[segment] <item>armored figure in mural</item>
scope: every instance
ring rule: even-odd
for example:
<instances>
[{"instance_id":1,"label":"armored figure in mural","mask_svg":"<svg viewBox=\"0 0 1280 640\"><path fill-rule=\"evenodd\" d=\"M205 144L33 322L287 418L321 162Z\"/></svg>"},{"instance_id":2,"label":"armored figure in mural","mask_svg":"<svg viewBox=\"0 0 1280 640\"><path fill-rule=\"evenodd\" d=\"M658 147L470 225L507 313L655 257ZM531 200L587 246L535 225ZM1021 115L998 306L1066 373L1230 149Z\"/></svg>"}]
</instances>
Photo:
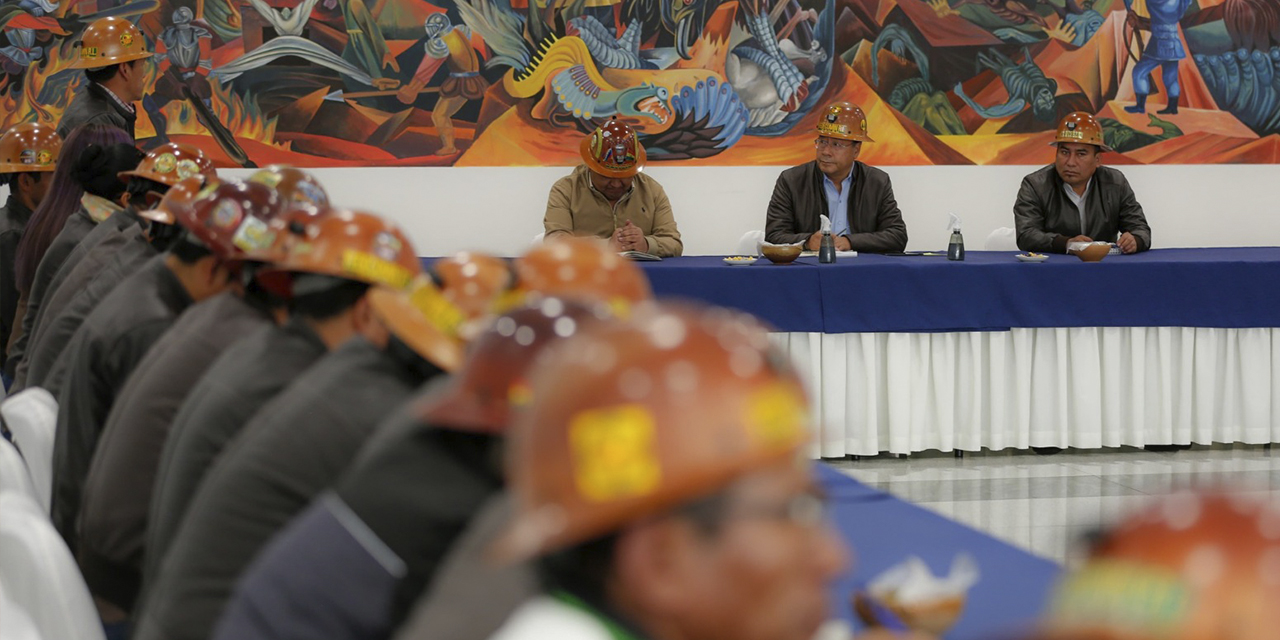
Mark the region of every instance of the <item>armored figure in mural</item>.
<instances>
[{"instance_id":1,"label":"armored figure in mural","mask_svg":"<svg viewBox=\"0 0 1280 640\"><path fill-rule=\"evenodd\" d=\"M441 85L439 98L432 112L432 119L443 145L436 155L452 155L459 152L455 144L454 127L451 117L469 100L481 99L489 84L480 74L480 59L470 40L471 32L467 26L454 26L446 14L436 12L427 18L424 25L427 35L426 54L410 82L399 90L397 96L401 102L411 105L441 65L448 65L448 76Z\"/></svg>"},{"instance_id":2,"label":"armored figure in mural","mask_svg":"<svg viewBox=\"0 0 1280 640\"><path fill-rule=\"evenodd\" d=\"M204 56L201 46L201 40L212 38L212 32L195 23L195 16L190 8L183 6L172 13L172 25L164 28L157 38L159 52L164 54L161 64L163 73L157 80L154 93L144 97L143 104L156 130L157 138L161 141L166 139L167 118L160 109L173 100L185 99L184 88L208 107L213 93L207 78L212 68L211 60Z\"/></svg>"},{"instance_id":3,"label":"armored figure in mural","mask_svg":"<svg viewBox=\"0 0 1280 640\"><path fill-rule=\"evenodd\" d=\"M1144 113L1147 96L1152 92L1152 74L1158 66L1162 69L1162 74L1168 97L1167 107L1158 112L1162 114L1177 114L1180 94L1180 88L1178 80L1178 63L1186 54L1179 37L1178 23L1191 4L1191 0L1147 0L1146 5L1150 15L1150 29L1151 37L1133 71L1133 84L1137 103L1124 109L1131 113ZM1125 0L1126 9L1132 11L1133 0Z\"/></svg>"}]
</instances>

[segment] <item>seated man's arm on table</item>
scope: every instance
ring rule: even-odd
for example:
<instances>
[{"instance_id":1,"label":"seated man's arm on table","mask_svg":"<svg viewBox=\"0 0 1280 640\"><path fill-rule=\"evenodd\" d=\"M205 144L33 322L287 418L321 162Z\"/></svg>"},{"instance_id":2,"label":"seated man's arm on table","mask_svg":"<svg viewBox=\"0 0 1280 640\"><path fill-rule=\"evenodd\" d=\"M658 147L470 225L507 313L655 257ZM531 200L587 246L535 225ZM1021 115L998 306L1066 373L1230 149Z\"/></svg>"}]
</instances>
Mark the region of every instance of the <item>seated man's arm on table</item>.
<instances>
[{"instance_id":1,"label":"seated man's arm on table","mask_svg":"<svg viewBox=\"0 0 1280 640\"><path fill-rule=\"evenodd\" d=\"M1069 237L1045 230L1047 213L1029 177L1023 179L1014 207L1014 215L1018 248L1023 251L1038 252L1065 253Z\"/></svg>"},{"instance_id":2,"label":"seated man's arm on table","mask_svg":"<svg viewBox=\"0 0 1280 640\"><path fill-rule=\"evenodd\" d=\"M550 240L556 237L570 237L574 235L574 227L571 206L571 180L564 178L557 181L553 186L549 195L544 216L544 240Z\"/></svg>"},{"instance_id":3,"label":"seated man's arm on table","mask_svg":"<svg viewBox=\"0 0 1280 640\"><path fill-rule=\"evenodd\" d=\"M683 245L669 200L663 188L655 183L653 226L651 233L645 235L648 245L648 253L663 257L682 256Z\"/></svg>"},{"instance_id":4,"label":"seated man's arm on table","mask_svg":"<svg viewBox=\"0 0 1280 640\"><path fill-rule=\"evenodd\" d=\"M876 175L869 172L866 175L868 194L869 198L859 198L858 206L867 203L876 208L876 230L871 232L851 233L848 237L849 249L860 252L875 253L901 252L906 249L908 238L907 229L894 195L887 174Z\"/></svg>"},{"instance_id":5,"label":"seated man's arm on table","mask_svg":"<svg viewBox=\"0 0 1280 640\"><path fill-rule=\"evenodd\" d=\"M795 209L795 195L781 174L777 181L768 206L765 229L766 241L775 244L792 244L807 241L814 232L806 232L799 228L797 211Z\"/></svg>"},{"instance_id":6,"label":"seated man's arm on table","mask_svg":"<svg viewBox=\"0 0 1280 640\"><path fill-rule=\"evenodd\" d=\"M1119 234L1130 233L1137 242L1137 252L1145 251L1151 248L1151 230L1146 220L1144 212L1126 178L1120 174L1118 183L1119 195Z\"/></svg>"}]
</instances>

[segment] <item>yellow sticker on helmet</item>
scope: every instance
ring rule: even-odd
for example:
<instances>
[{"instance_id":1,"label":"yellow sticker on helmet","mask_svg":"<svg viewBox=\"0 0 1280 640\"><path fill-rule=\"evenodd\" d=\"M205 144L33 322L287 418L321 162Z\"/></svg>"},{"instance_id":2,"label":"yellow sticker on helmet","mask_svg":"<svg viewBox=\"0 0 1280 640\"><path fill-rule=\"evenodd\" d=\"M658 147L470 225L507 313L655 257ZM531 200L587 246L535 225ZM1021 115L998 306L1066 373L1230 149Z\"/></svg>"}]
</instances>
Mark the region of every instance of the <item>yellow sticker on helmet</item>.
<instances>
[{"instance_id":1,"label":"yellow sticker on helmet","mask_svg":"<svg viewBox=\"0 0 1280 640\"><path fill-rule=\"evenodd\" d=\"M805 429L808 422L808 409L803 397L793 386L781 383L773 383L757 390L752 393L743 407L745 414L743 418L749 433L760 442L768 446L783 446L793 444L805 437Z\"/></svg>"},{"instance_id":2,"label":"yellow sticker on helmet","mask_svg":"<svg viewBox=\"0 0 1280 640\"><path fill-rule=\"evenodd\" d=\"M413 278L413 274L403 267L367 253L348 249L343 252L342 259L342 267L346 274L367 282L387 285L396 288L405 288Z\"/></svg>"},{"instance_id":3,"label":"yellow sticker on helmet","mask_svg":"<svg viewBox=\"0 0 1280 640\"><path fill-rule=\"evenodd\" d=\"M569 426L569 442L576 485L582 496L590 501L603 502L642 497L652 493L659 487L661 480L661 469L655 443L655 422L651 413L641 405L629 404L585 411L571 418Z\"/></svg>"},{"instance_id":4,"label":"yellow sticker on helmet","mask_svg":"<svg viewBox=\"0 0 1280 640\"><path fill-rule=\"evenodd\" d=\"M442 295L438 289L428 284L414 288L410 296L410 301L423 315L431 324L440 329L450 336L457 336L465 319L464 315L458 308Z\"/></svg>"}]
</instances>

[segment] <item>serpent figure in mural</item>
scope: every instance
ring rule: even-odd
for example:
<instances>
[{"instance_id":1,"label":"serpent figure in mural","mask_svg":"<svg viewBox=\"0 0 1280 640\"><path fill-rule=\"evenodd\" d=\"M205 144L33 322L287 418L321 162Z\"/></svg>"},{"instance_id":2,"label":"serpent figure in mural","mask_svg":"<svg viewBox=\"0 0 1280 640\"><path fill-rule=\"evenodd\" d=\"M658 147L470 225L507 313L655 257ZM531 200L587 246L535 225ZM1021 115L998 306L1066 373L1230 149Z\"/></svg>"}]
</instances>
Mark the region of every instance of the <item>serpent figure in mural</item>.
<instances>
[{"instance_id":1,"label":"serpent figure in mural","mask_svg":"<svg viewBox=\"0 0 1280 640\"><path fill-rule=\"evenodd\" d=\"M993 107L984 107L965 94L961 83L957 83L954 89L957 95L978 114L987 119L997 119L1013 116L1023 111L1029 104L1036 120L1049 123L1056 121L1056 101L1057 81L1047 78L1035 62L1028 50L1023 47L1024 62L1016 63L1009 57L993 49L978 54L977 63L980 71L984 68L997 72L1008 92L1008 99L1004 104Z\"/></svg>"},{"instance_id":2,"label":"serpent figure in mural","mask_svg":"<svg viewBox=\"0 0 1280 640\"><path fill-rule=\"evenodd\" d=\"M699 69L656 69L643 62L630 43L639 41L643 28L634 23L617 39L601 25L598 30L586 19L572 23L579 35L558 38L548 34L537 47L529 40L526 17L514 11L507 0L457 0L456 5L464 22L487 42L496 55L486 62L486 68L508 67L502 86L513 97L537 100L530 115L554 124L588 130L613 115L626 119L637 129L651 159L703 157L719 153L741 138L746 129L746 111L731 88L714 78L714 73Z\"/></svg>"}]
</instances>

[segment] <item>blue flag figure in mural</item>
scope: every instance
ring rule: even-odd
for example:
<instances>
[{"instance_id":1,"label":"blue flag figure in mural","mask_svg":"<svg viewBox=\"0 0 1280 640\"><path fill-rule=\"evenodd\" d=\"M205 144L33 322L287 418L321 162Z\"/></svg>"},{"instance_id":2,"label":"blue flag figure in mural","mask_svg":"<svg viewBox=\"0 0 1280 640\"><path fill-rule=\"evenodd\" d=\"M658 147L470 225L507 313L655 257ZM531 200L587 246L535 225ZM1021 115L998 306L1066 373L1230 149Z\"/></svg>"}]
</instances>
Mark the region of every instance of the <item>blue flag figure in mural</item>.
<instances>
[{"instance_id":1,"label":"blue flag figure in mural","mask_svg":"<svg viewBox=\"0 0 1280 640\"><path fill-rule=\"evenodd\" d=\"M1136 96L1136 104L1124 109L1131 113L1145 113L1147 96L1152 92L1152 74L1157 67L1161 67L1168 100L1166 108L1159 111L1160 114L1177 114L1180 91L1177 72L1178 63L1186 54L1178 34L1178 23L1190 5L1192 0L1147 0L1146 4L1150 17L1151 38L1143 52L1133 71L1133 83ZM1126 9L1133 12L1133 0L1125 0Z\"/></svg>"}]
</instances>

